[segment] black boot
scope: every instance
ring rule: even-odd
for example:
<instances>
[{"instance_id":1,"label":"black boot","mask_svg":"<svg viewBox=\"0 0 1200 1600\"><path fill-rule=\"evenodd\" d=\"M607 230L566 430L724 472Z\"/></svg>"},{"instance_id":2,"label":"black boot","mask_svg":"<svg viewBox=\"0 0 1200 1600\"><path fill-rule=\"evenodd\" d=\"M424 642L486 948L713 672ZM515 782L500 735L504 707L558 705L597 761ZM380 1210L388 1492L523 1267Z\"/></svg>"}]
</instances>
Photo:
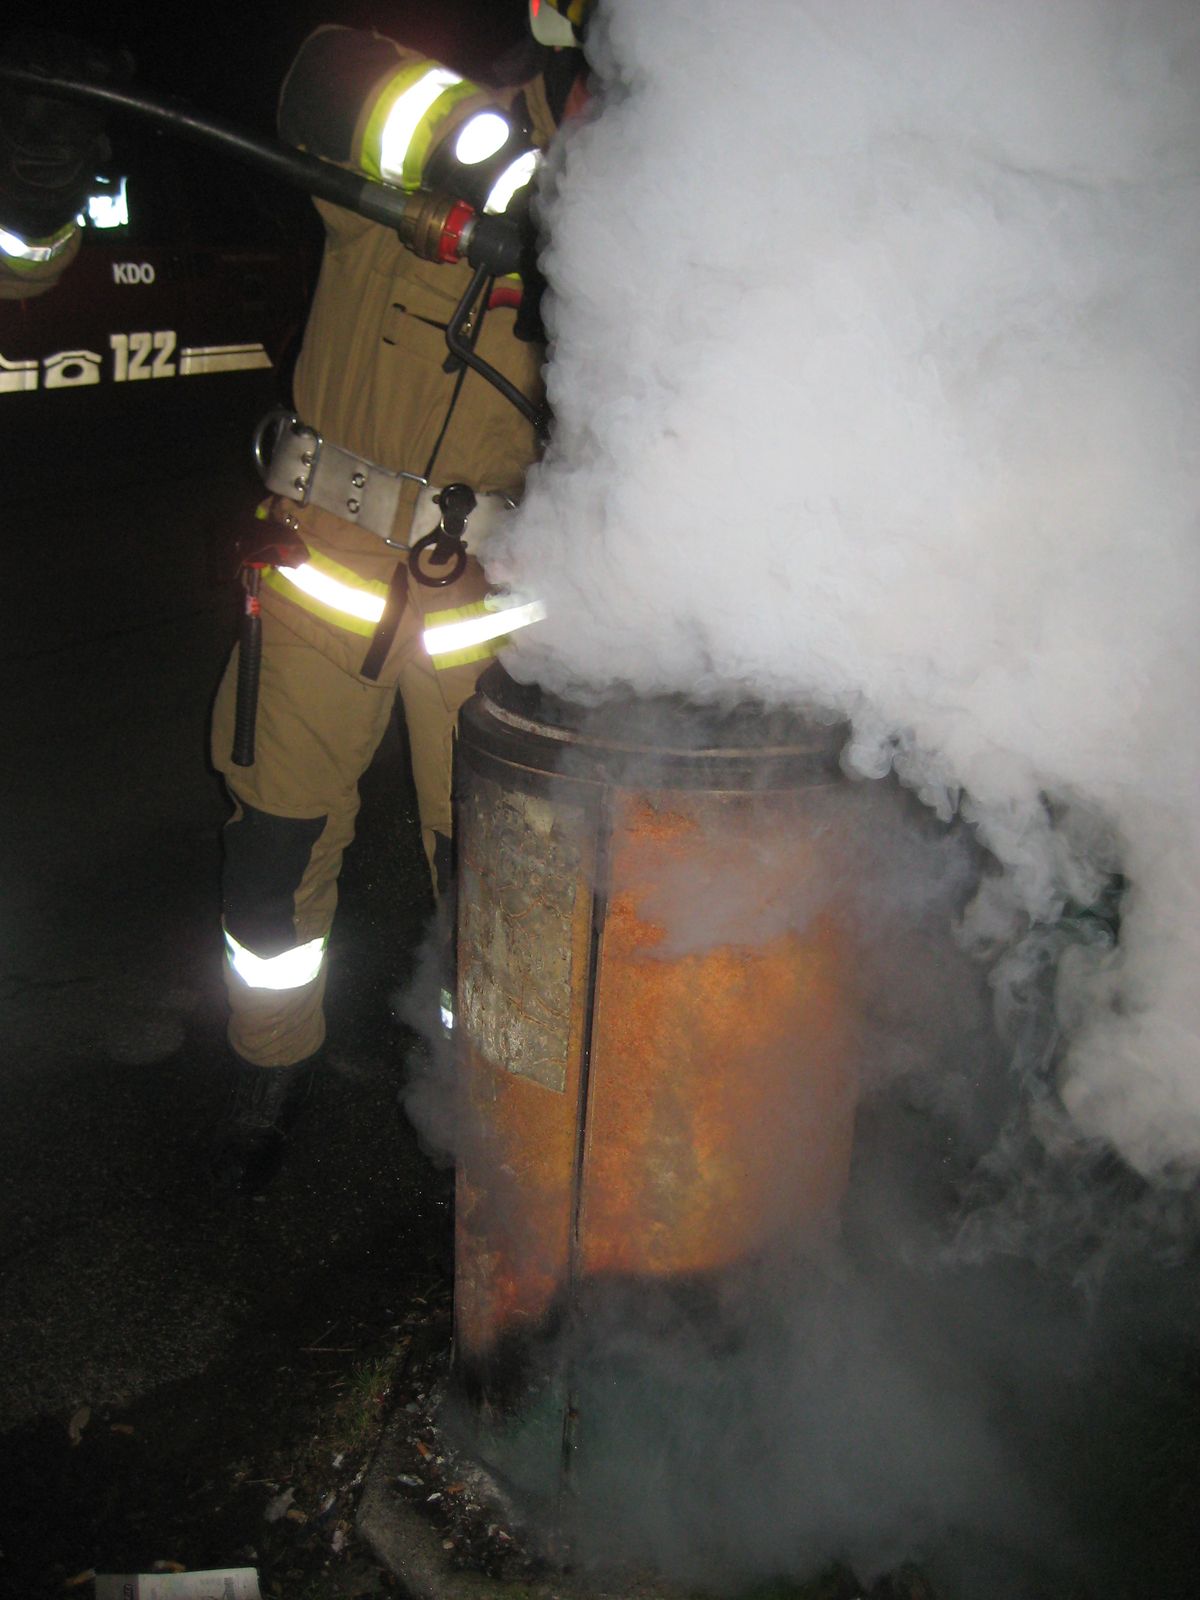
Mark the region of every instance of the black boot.
<instances>
[{"instance_id":1,"label":"black boot","mask_svg":"<svg viewBox=\"0 0 1200 1600\"><path fill-rule=\"evenodd\" d=\"M233 1097L214 1131L209 1160L213 1181L224 1190L250 1195L260 1192L273 1178L281 1163L289 1130L294 1123L309 1091L314 1058L288 1067L261 1067L239 1060L238 1075Z\"/></svg>"}]
</instances>

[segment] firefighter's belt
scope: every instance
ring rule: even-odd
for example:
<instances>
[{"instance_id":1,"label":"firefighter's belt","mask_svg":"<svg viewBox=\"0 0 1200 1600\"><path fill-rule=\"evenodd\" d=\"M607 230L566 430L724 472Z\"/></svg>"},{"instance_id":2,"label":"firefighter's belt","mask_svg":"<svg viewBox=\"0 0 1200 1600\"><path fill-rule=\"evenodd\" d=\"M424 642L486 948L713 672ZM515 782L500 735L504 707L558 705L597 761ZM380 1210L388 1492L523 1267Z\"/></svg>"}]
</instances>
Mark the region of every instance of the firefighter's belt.
<instances>
[{"instance_id":1,"label":"firefighter's belt","mask_svg":"<svg viewBox=\"0 0 1200 1600\"><path fill-rule=\"evenodd\" d=\"M404 483L421 485L412 516L409 542L413 543L439 526L442 518L436 499L439 490L419 474L392 471L333 444L291 412L276 407L257 425L252 446L260 475L271 492L303 504L313 504L363 528L391 544ZM476 552L499 515L515 503L503 494L478 491L476 506L469 516L463 542Z\"/></svg>"},{"instance_id":2,"label":"firefighter's belt","mask_svg":"<svg viewBox=\"0 0 1200 1600\"><path fill-rule=\"evenodd\" d=\"M390 541L403 488L406 482L426 483L425 479L411 473L391 471L331 443L289 411L277 409L268 413L256 427L253 444L256 463L266 485L271 492L306 505L313 504Z\"/></svg>"}]
</instances>

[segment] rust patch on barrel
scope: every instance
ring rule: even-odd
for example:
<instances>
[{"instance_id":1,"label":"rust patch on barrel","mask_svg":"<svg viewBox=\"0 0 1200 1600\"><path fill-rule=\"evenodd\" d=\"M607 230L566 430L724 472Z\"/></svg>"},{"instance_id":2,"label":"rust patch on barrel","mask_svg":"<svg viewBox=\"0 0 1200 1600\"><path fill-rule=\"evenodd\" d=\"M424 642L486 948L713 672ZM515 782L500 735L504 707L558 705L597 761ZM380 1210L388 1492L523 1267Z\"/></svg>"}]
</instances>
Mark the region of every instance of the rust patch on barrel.
<instances>
[{"instance_id":1,"label":"rust patch on barrel","mask_svg":"<svg viewBox=\"0 0 1200 1600\"><path fill-rule=\"evenodd\" d=\"M820 1234L835 1216L848 1175L856 1094L850 977L853 965L822 855L831 842L818 836L803 795L739 797L678 794L620 797L614 837L613 882L599 967L580 1237L583 1270L589 1274L694 1275L752 1258L777 1238ZM672 921L692 915L701 927L676 929L658 919L666 909ZM679 889L695 891L679 910Z\"/></svg>"}]
</instances>

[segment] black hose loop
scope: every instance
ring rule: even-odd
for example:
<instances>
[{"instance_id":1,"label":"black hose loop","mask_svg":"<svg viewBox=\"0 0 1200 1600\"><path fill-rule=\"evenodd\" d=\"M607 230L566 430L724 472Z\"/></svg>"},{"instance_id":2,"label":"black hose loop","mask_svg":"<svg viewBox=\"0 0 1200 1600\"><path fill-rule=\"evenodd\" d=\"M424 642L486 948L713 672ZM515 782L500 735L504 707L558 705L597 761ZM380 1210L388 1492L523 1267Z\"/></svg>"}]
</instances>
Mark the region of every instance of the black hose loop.
<instances>
[{"instance_id":1,"label":"black hose loop","mask_svg":"<svg viewBox=\"0 0 1200 1600\"><path fill-rule=\"evenodd\" d=\"M535 406L521 390L490 364L479 356L463 332L477 298L492 274L488 266L483 264L476 267L470 281L446 329L445 336L447 346L454 356L493 385L530 422L541 442L547 425L545 413Z\"/></svg>"},{"instance_id":2,"label":"black hose loop","mask_svg":"<svg viewBox=\"0 0 1200 1600\"><path fill-rule=\"evenodd\" d=\"M462 540L447 537L440 529L435 529L411 546L409 554L409 569L412 576L424 586L434 588L446 587L458 580L467 568L468 551ZM436 575L421 567L422 557L429 555L435 565L448 569L442 574Z\"/></svg>"}]
</instances>

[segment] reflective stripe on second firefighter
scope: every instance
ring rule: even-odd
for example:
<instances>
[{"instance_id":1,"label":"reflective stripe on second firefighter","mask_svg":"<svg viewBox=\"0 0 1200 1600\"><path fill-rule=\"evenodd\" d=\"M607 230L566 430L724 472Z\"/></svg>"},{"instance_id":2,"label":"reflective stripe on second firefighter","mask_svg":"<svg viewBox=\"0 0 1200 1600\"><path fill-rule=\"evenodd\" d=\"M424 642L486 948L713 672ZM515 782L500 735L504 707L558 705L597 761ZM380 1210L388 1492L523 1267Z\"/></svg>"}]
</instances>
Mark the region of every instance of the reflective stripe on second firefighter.
<instances>
[{"instance_id":1,"label":"reflective stripe on second firefighter","mask_svg":"<svg viewBox=\"0 0 1200 1600\"><path fill-rule=\"evenodd\" d=\"M17 271L45 264L54 260L68 248L77 231L76 223L70 222L55 234L43 239L28 240L14 233L0 228L0 253L6 257L11 268Z\"/></svg>"},{"instance_id":2,"label":"reflective stripe on second firefighter","mask_svg":"<svg viewBox=\"0 0 1200 1600\"><path fill-rule=\"evenodd\" d=\"M241 944L225 929L224 933L229 963L248 988L278 991L285 991L303 987L315 981L320 971L328 941L328 935L324 935L268 958L260 957Z\"/></svg>"},{"instance_id":3,"label":"reflective stripe on second firefighter","mask_svg":"<svg viewBox=\"0 0 1200 1600\"><path fill-rule=\"evenodd\" d=\"M384 583L363 578L315 550L307 561L296 567L281 566L268 569L263 581L290 600L327 622L367 637L371 636L384 611L389 587Z\"/></svg>"},{"instance_id":4,"label":"reflective stripe on second firefighter","mask_svg":"<svg viewBox=\"0 0 1200 1600\"><path fill-rule=\"evenodd\" d=\"M512 632L543 619L547 612L542 601L523 602L507 597L489 595L480 601L464 607L427 614L423 643L436 668L447 668L485 659L495 655Z\"/></svg>"}]
</instances>

